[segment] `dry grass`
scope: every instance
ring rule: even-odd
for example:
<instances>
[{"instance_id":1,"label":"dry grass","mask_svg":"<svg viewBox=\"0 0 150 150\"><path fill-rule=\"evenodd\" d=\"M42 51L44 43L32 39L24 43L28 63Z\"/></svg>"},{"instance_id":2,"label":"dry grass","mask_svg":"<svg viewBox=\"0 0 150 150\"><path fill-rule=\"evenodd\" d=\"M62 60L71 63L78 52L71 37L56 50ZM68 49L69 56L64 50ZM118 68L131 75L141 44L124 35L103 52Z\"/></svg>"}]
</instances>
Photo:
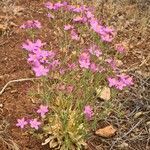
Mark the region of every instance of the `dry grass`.
<instances>
[{"instance_id":1,"label":"dry grass","mask_svg":"<svg viewBox=\"0 0 150 150\"><path fill-rule=\"evenodd\" d=\"M23 12L24 8L18 5L18 1L16 0L15 1L11 0L1 0L0 3L0 35L11 35L13 33L12 28L17 26L15 22L14 21L16 18L17 17L21 15L22 15L22 10Z\"/></svg>"},{"instance_id":2,"label":"dry grass","mask_svg":"<svg viewBox=\"0 0 150 150\"><path fill-rule=\"evenodd\" d=\"M149 46L150 44L149 38L150 16L150 2L146 0L123 0L119 1L111 0L98 0L94 1L97 9L97 15L105 24L116 27L118 34L116 41L124 41L128 43L129 49L127 55L123 59L125 71L129 72L135 78L135 83L134 87L119 94L118 98L112 101L111 105L112 105L114 111L109 116L104 119L100 121L99 127L105 124L110 124L114 125L118 129L117 134L114 138L106 139L100 137L94 136L89 139L90 150L118 150L122 149L135 150L146 150L150 149L150 140L149 136L150 130L150 103L149 99L150 95L149 91L150 81L150 70L149 72L150 64ZM98 104L102 106L102 103Z\"/></svg>"},{"instance_id":3,"label":"dry grass","mask_svg":"<svg viewBox=\"0 0 150 150\"><path fill-rule=\"evenodd\" d=\"M131 71L129 70L138 71L140 70L143 75L149 76L150 74L148 68L150 65L148 62L150 62L149 46L150 44L149 36L150 30L150 1L146 0L95 0L91 1L83 0L77 0L78 3L87 3L88 5L95 6L96 10L96 14L97 16L103 23L116 28L118 33L115 41L114 42L122 41L127 43L129 48L128 54L127 55L124 59L124 64L125 62L124 68L128 70L125 71Z\"/></svg>"},{"instance_id":4,"label":"dry grass","mask_svg":"<svg viewBox=\"0 0 150 150\"><path fill-rule=\"evenodd\" d=\"M2 119L4 118L0 116L0 120L1 118L0 123L0 148L4 149L3 150L7 149L8 150L19 150L19 147L18 146L11 137L8 133L8 128L9 124L6 120Z\"/></svg>"},{"instance_id":5,"label":"dry grass","mask_svg":"<svg viewBox=\"0 0 150 150\"><path fill-rule=\"evenodd\" d=\"M111 124L117 128L117 133L114 137L110 138L104 138L96 136L95 135L91 136L88 142L90 147L89 149L92 150L149 150L150 148L150 136L149 138L150 130L150 103L149 99L150 95L149 89L150 83L150 77L143 77L143 76L139 74L134 72L130 72L134 77L135 81L135 85L132 88L125 91L119 94L118 97L111 102L112 109L110 115L107 114L104 119L100 120L98 127L99 128L103 127L103 126ZM102 107L102 102L101 101L98 105ZM106 107L105 107L105 109L110 109Z\"/></svg>"}]
</instances>

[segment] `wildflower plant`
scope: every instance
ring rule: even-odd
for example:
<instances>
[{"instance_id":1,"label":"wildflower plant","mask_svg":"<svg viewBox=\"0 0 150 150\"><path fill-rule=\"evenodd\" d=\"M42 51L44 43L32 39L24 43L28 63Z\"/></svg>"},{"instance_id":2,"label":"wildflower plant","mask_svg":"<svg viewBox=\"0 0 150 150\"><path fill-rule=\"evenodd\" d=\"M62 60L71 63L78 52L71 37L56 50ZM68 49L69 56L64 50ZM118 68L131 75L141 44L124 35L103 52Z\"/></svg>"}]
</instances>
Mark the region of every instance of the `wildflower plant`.
<instances>
[{"instance_id":1,"label":"wildflower plant","mask_svg":"<svg viewBox=\"0 0 150 150\"><path fill-rule=\"evenodd\" d=\"M27 33L32 37L30 38L34 39L36 33L36 29L41 29L42 27L41 22L40 22L37 20L27 20L27 21L23 23L20 27L22 29L28 30L27 31Z\"/></svg>"},{"instance_id":2,"label":"wildflower plant","mask_svg":"<svg viewBox=\"0 0 150 150\"><path fill-rule=\"evenodd\" d=\"M124 55L125 48L122 44L113 42L117 34L114 28L104 25L96 18L94 9L85 5L78 5L70 4L67 2L55 2L57 3L48 2L44 5L47 12L47 19L58 40L56 48L50 49L48 48L48 44L34 36L33 40L28 40L22 44L22 48L28 52L28 58L27 60L36 76L42 78L41 82L40 97L47 106L41 105L37 112L41 116L31 119L27 122L24 118L18 120L17 126L23 128L28 124L32 128L36 130L41 129L40 136L43 141L42 145L49 144L50 149L54 149L69 150L86 148L86 139L90 133L91 130L94 130L95 125L99 118L99 111L96 110L95 106L97 99L97 95L96 91L101 87L107 87L111 88L111 99L113 99L114 92L125 89L133 84L132 78L128 75L121 73L121 68L117 65L117 61L120 55ZM42 25L37 21L32 23L28 22L21 27L24 28L36 28L36 30L40 30Z\"/></svg>"}]
</instances>

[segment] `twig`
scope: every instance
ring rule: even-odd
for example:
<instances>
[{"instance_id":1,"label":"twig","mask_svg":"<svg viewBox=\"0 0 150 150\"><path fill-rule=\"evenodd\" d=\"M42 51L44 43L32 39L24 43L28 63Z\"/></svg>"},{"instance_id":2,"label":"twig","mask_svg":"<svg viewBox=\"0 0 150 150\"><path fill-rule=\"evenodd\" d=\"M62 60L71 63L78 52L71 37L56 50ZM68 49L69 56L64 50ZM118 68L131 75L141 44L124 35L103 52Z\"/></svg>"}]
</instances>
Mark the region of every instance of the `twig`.
<instances>
[{"instance_id":1,"label":"twig","mask_svg":"<svg viewBox=\"0 0 150 150\"><path fill-rule=\"evenodd\" d=\"M2 95L2 94L5 90L9 84L17 82L30 81L32 81L39 78L21 78L23 79L12 80L6 83L5 85L0 92L0 95Z\"/></svg>"},{"instance_id":2,"label":"twig","mask_svg":"<svg viewBox=\"0 0 150 150\"><path fill-rule=\"evenodd\" d=\"M133 126L128 132L121 137L116 140L112 145L110 149L111 150L112 150L115 145L117 142L125 137L135 129L143 120L142 118L138 123Z\"/></svg>"}]
</instances>

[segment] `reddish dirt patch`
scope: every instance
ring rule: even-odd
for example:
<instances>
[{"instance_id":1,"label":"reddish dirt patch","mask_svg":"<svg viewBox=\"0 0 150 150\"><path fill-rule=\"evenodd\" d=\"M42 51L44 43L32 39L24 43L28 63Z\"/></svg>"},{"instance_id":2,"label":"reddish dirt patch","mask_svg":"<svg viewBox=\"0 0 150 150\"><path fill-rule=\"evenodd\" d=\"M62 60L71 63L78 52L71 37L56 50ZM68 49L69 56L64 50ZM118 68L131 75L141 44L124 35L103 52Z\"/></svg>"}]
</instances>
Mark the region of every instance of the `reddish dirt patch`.
<instances>
[{"instance_id":1,"label":"reddish dirt patch","mask_svg":"<svg viewBox=\"0 0 150 150\"><path fill-rule=\"evenodd\" d=\"M43 149L43 147L41 147L41 143L36 140L29 135L28 134L24 135L25 132L16 127L16 119L22 117L29 117L27 118L33 117L33 113L37 107L37 105L32 103L30 99L27 95L28 90L34 85L31 81L26 81L24 82L20 82L14 83L10 85L7 87L2 95L0 95L0 103L2 106L2 112L0 115L4 117L2 118L7 121L8 121L9 125L8 131L14 142L16 142L19 146L21 150L36 150ZM1 56L0 63L0 89L2 89L5 84L10 81L15 79L26 78L30 78L34 76L31 70L29 65L27 63L26 56L25 52L21 49L21 43L27 39L26 35L20 30L17 27L12 29L12 35L5 37L0 36L0 58ZM28 8L28 6L32 7L34 9L38 4L38 8L40 2L36 3L32 1L20 1L22 2L18 5L24 5L22 6ZM15 22L17 25L21 25L23 23L23 19L24 19L28 16L24 15L24 17L22 18L16 19L15 17ZM0 146L0 150L5 150L5 148L1 147Z\"/></svg>"},{"instance_id":2,"label":"reddish dirt patch","mask_svg":"<svg viewBox=\"0 0 150 150\"><path fill-rule=\"evenodd\" d=\"M15 126L16 122L16 119L25 116L31 117L36 107L27 96L27 92L29 89L33 84L29 81L24 81L26 82L15 83L8 86L4 92L0 97L0 102L3 106L3 113L0 115L3 115L6 120L9 121L10 126L9 128L9 132L15 142L24 150L34 149L35 150L39 149L39 146L35 140L28 135L23 135L24 132L19 129ZM9 40L7 44L1 46L0 75L1 75L0 82L0 89L9 81L11 80L23 78L29 78L33 76L33 75L26 61L24 54L25 53L21 50L20 45L22 38L21 39L19 35L17 35L12 38L7 39L5 40ZM4 150L3 147L2 150Z\"/></svg>"}]
</instances>

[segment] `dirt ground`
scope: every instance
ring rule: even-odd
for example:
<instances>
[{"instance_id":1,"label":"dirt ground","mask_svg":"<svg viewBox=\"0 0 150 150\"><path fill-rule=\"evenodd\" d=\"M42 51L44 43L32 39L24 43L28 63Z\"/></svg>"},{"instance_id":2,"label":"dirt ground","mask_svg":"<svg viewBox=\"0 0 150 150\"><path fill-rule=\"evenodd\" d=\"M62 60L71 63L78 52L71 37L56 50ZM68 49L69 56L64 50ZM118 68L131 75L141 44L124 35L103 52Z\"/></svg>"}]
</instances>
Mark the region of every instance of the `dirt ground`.
<instances>
[{"instance_id":1,"label":"dirt ground","mask_svg":"<svg viewBox=\"0 0 150 150\"><path fill-rule=\"evenodd\" d=\"M120 118L114 114L111 115L99 125L104 124L112 123L118 128L118 133L113 138L107 139L102 138L94 135L88 140L89 150L110 150L119 150L117 149L126 150L146 150L150 149L150 112L149 87L150 81L148 71L149 73L149 67L146 62L139 68L137 68L143 59L144 58L137 57L141 55L140 46L144 52L145 58L147 58L149 52L147 44L141 43L144 42L148 42L148 34L144 41L139 39L139 41L143 41L136 46L138 47L135 55L132 51L133 47L131 48L131 52L124 58L124 62L127 68L136 68L130 70L130 74L135 77L135 86L128 91L120 94L118 100L116 108L121 106L126 115L124 118ZM43 7L43 0L19 0L21 1L16 1L15 5L20 7L17 13L17 9L15 14L11 16L9 13L13 10L9 10L9 12L0 12L0 25L6 20L7 29L0 29L0 90L9 81L16 79L27 78L33 78L34 76L29 65L27 64L25 52L21 48L21 43L27 39L27 35L21 31L18 27L23 23L23 20L30 19L30 17L37 18L42 17L41 22L45 22L42 12L41 7ZM33 102L28 95L28 91L35 85L32 81L24 81L15 83L8 86L0 97L0 133L4 139L9 142L9 139L11 139L18 144L21 150L43 150L48 148L42 147L40 143L36 138L32 137L28 134L25 134L24 129L22 131L15 126L17 118L24 116L30 117L34 115L33 112L38 104L38 102L34 103ZM0 143L0 150L6 150L9 148L7 146L3 147L4 145ZM48 30L51 40L54 40L50 30L49 32ZM4 18L7 13L9 14L8 16L13 18ZM136 118L135 115L140 115ZM36 15L35 12L39 12ZM47 30L46 26L44 30ZM133 35L138 36L133 33ZM133 43L138 41L133 41ZM139 61L139 64L136 62Z\"/></svg>"}]
</instances>

